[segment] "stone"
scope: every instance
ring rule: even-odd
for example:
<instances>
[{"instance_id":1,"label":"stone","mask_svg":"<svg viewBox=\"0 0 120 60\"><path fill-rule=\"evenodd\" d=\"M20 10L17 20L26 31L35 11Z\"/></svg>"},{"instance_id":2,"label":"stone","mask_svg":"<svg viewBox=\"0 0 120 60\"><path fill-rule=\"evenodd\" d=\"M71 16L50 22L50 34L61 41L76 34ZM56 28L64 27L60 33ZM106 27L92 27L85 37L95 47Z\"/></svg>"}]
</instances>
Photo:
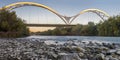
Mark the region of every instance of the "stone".
<instances>
[{"instance_id":1,"label":"stone","mask_svg":"<svg viewBox=\"0 0 120 60\"><path fill-rule=\"evenodd\" d=\"M120 49L117 49L116 54L120 55Z\"/></svg>"}]
</instances>

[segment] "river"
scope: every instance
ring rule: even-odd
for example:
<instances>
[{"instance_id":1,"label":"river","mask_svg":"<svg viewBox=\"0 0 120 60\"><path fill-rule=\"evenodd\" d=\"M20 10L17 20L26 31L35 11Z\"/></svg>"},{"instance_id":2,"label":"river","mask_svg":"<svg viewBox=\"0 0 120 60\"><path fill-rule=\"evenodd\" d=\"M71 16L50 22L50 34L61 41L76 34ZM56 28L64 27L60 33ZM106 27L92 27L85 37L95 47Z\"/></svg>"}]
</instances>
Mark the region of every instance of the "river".
<instances>
[{"instance_id":1,"label":"river","mask_svg":"<svg viewBox=\"0 0 120 60\"><path fill-rule=\"evenodd\" d=\"M93 36L40 36L36 35L38 36L34 35L36 36L30 36L25 38L28 38L32 39L32 38L46 40L54 40L61 41L74 40L78 40L86 42L92 41L93 42L97 42L101 43L99 42L110 43L120 43L120 37L107 37Z\"/></svg>"}]
</instances>

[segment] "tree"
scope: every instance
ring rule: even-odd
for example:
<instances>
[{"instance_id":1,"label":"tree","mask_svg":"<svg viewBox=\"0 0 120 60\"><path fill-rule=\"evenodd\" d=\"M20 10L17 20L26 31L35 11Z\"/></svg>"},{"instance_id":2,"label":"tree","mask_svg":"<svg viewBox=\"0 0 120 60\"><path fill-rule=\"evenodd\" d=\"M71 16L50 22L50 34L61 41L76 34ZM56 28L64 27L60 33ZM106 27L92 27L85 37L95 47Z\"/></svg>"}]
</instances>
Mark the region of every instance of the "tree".
<instances>
[{"instance_id":1,"label":"tree","mask_svg":"<svg viewBox=\"0 0 120 60\"><path fill-rule=\"evenodd\" d=\"M95 24L93 23L95 22L88 22L88 24L83 26L83 28L81 30L81 35L90 36L96 36L98 32L97 33L97 28Z\"/></svg>"},{"instance_id":2,"label":"tree","mask_svg":"<svg viewBox=\"0 0 120 60\"><path fill-rule=\"evenodd\" d=\"M0 11L0 37L18 37L25 36L29 35L29 30L24 23L22 19L18 18L15 12L14 11L4 10L4 9ZM7 36L2 36L2 35L6 35ZM2 32L2 33L1 34L1 32Z\"/></svg>"},{"instance_id":3,"label":"tree","mask_svg":"<svg viewBox=\"0 0 120 60\"><path fill-rule=\"evenodd\" d=\"M98 35L103 36L120 36L120 15L118 15L116 16L110 17L109 19L104 21L105 22L100 22L98 25Z\"/></svg>"},{"instance_id":4,"label":"tree","mask_svg":"<svg viewBox=\"0 0 120 60\"><path fill-rule=\"evenodd\" d=\"M89 29L88 34L90 36L96 36L98 34L97 27L94 22L88 22L88 31Z\"/></svg>"},{"instance_id":5,"label":"tree","mask_svg":"<svg viewBox=\"0 0 120 60\"><path fill-rule=\"evenodd\" d=\"M83 27L83 25L77 24L76 26L72 27L71 33L74 35L80 35L81 30Z\"/></svg>"},{"instance_id":6,"label":"tree","mask_svg":"<svg viewBox=\"0 0 120 60\"><path fill-rule=\"evenodd\" d=\"M52 35L60 35L61 32L59 27L57 27L52 31Z\"/></svg>"}]
</instances>

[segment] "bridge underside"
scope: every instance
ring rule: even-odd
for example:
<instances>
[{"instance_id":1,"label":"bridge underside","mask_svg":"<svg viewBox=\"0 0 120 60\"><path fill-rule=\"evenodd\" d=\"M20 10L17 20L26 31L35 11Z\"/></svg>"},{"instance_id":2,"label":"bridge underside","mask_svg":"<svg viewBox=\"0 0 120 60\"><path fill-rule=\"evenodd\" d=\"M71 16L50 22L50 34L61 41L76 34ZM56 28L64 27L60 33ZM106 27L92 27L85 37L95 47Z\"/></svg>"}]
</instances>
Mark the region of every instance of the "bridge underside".
<instances>
[{"instance_id":1,"label":"bridge underside","mask_svg":"<svg viewBox=\"0 0 120 60\"><path fill-rule=\"evenodd\" d=\"M69 25L63 24L26 24L27 26L32 27L68 27L77 26L74 24L75 25L71 24Z\"/></svg>"}]
</instances>

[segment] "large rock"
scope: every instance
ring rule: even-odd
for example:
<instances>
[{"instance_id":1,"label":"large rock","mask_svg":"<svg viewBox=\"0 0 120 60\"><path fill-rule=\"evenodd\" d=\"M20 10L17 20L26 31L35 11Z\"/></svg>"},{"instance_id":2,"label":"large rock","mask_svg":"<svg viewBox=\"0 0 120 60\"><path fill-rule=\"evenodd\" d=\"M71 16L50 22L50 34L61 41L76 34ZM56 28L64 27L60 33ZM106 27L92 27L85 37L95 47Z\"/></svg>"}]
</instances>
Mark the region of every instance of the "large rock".
<instances>
[{"instance_id":1,"label":"large rock","mask_svg":"<svg viewBox=\"0 0 120 60\"><path fill-rule=\"evenodd\" d=\"M116 54L120 55L120 49L117 49L116 52Z\"/></svg>"},{"instance_id":2,"label":"large rock","mask_svg":"<svg viewBox=\"0 0 120 60\"><path fill-rule=\"evenodd\" d=\"M101 53L102 54L98 54L93 58L96 60L104 60L105 59L105 55Z\"/></svg>"}]
</instances>

